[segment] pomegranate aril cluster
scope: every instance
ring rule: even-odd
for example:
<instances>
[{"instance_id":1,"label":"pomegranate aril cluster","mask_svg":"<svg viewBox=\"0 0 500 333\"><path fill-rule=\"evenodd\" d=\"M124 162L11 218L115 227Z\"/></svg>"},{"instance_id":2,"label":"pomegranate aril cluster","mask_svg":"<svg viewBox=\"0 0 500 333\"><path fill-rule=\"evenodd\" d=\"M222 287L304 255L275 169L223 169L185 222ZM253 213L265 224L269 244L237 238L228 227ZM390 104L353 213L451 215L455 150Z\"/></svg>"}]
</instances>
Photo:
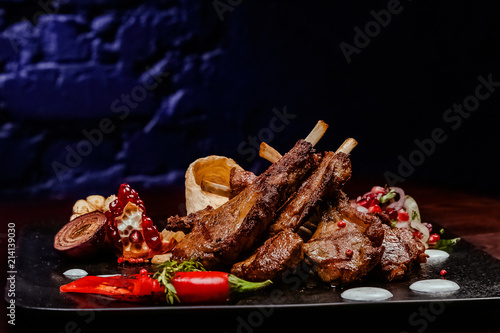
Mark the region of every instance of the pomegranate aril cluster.
<instances>
[{"instance_id":1,"label":"pomegranate aril cluster","mask_svg":"<svg viewBox=\"0 0 500 333\"><path fill-rule=\"evenodd\" d=\"M141 245L144 240L150 249L154 250L161 247L161 238L159 233L151 218L146 216L146 211L143 200L141 199L136 190L132 189L129 184L121 184L117 194L117 198L109 204L109 209L106 213L109 222L107 226L108 237L120 251L123 249L123 244L117 226L117 222L116 218L122 216L125 206L130 202L136 205L142 212L142 232L139 230L133 230L130 234L128 240L132 243Z\"/></svg>"}]
</instances>

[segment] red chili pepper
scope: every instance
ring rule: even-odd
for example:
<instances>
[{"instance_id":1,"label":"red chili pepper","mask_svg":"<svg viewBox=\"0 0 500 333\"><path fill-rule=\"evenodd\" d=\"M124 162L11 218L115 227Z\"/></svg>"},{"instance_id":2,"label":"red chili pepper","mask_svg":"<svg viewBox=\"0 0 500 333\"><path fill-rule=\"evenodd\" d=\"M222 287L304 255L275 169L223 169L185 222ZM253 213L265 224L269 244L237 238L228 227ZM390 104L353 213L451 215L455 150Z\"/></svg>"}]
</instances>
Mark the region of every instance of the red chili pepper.
<instances>
[{"instance_id":1,"label":"red chili pepper","mask_svg":"<svg viewBox=\"0 0 500 333\"><path fill-rule=\"evenodd\" d=\"M144 268L140 273L125 277L121 276L107 277L87 276L60 287L60 292L70 292L106 295L119 300L130 301L144 301L155 299L159 296L171 303L175 300L187 304L218 304L226 302L232 294L236 294L258 290L272 283L271 281L257 282L248 282L228 273L213 271L201 271L175 272L173 277L164 276L163 285L156 279L151 277Z\"/></svg>"},{"instance_id":2,"label":"red chili pepper","mask_svg":"<svg viewBox=\"0 0 500 333\"><path fill-rule=\"evenodd\" d=\"M157 280L150 277L147 271L144 269L138 274L131 275L126 277L122 276L103 277L95 276L86 276L70 283L60 287L60 292L70 292L96 294L109 296L116 299L128 301L143 301L148 300L157 296L164 296L165 292L165 288Z\"/></svg>"},{"instance_id":3,"label":"red chili pepper","mask_svg":"<svg viewBox=\"0 0 500 333\"><path fill-rule=\"evenodd\" d=\"M180 272L175 274L171 281L176 291L181 303L196 304L217 304L227 302L232 295L255 291L271 284L272 282L268 280L263 282L252 282L241 279L234 275L223 272L213 271L201 271L197 272Z\"/></svg>"},{"instance_id":4,"label":"red chili pepper","mask_svg":"<svg viewBox=\"0 0 500 333\"><path fill-rule=\"evenodd\" d=\"M182 272L176 273L171 282L176 291L181 303L224 303L229 299L230 289L228 278L229 273L210 271L212 272L201 271L199 272Z\"/></svg>"}]
</instances>

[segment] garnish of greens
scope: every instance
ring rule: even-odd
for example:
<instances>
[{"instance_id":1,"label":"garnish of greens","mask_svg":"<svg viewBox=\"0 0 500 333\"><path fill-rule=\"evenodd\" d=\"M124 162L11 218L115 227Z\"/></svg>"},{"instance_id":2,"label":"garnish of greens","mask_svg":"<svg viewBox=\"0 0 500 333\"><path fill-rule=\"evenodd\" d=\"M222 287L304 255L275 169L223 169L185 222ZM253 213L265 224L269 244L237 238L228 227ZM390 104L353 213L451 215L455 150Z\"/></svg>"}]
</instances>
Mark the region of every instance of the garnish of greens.
<instances>
[{"instance_id":1,"label":"garnish of greens","mask_svg":"<svg viewBox=\"0 0 500 333\"><path fill-rule=\"evenodd\" d=\"M201 263L195 260L191 260L187 261L180 262L174 261L166 261L156 266L157 271L154 273L153 278L157 279L161 285L165 286L166 301L170 304L174 304L175 301L180 302L178 295L177 297L177 292L171 281L175 274L181 272L189 272L206 271Z\"/></svg>"},{"instance_id":2,"label":"garnish of greens","mask_svg":"<svg viewBox=\"0 0 500 333\"><path fill-rule=\"evenodd\" d=\"M379 200L380 204L384 204L388 202L394 198L396 198L395 197L397 193L392 189L386 194L381 196Z\"/></svg>"},{"instance_id":3,"label":"garnish of greens","mask_svg":"<svg viewBox=\"0 0 500 333\"><path fill-rule=\"evenodd\" d=\"M449 239L441 239L436 242L433 246L432 248L435 249L443 250L447 251L448 250L453 246L457 244L457 243L460 239L458 236L457 238Z\"/></svg>"}]
</instances>

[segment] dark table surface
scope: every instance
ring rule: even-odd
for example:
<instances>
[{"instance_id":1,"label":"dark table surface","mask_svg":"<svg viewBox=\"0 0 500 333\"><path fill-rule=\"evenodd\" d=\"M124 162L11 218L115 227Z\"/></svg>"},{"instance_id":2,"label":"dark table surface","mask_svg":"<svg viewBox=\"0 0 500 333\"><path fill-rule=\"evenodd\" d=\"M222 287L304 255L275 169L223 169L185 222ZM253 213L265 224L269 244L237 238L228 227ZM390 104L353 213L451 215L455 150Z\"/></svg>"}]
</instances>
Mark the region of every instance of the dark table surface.
<instances>
[{"instance_id":1,"label":"dark table surface","mask_svg":"<svg viewBox=\"0 0 500 333\"><path fill-rule=\"evenodd\" d=\"M181 314L174 322L162 320L162 313L141 314L140 317L131 313L125 314L121 313L105 314L97 312L88 314L34 312L17 309L16 316L16 327L23 330L36 328L38 332L96 332L111 323L116 330L127 330L135 324L140 324L143 329L179 329L196 331L213 327L213 331L232 332L282 331L289 328L293 332L305 330L325 329L329 331L374 332L500 332L500 307L498 302L491 303L487 302L478 306L458 305L448 305L429 314L429 306L411 304L398 308L366 307L362 314L354 307L330 311L316 309L314 313L297 309L286 311L277 310L268 316L261 315L252 319L252 312L229 311L224 317L228 324L227 327L210 312L202 313L197 312ZM414 197L418 203L423 220L435 222L500 260L500 216L497 211L500 206L500 198L481 194L420 184L404 184L405 192ZM7 253L7 224L13 222L16 226L16 236L24 226L42 221L63 221L69 218L74 200L34 200L4 202L0 204L2 219L0 234L0 244L2 253ZM160 192L140 193L151 216L163 218L183 212L184 195L183 188L171 188ZM369 190L376 183L368 179L357 179L350 182L345 189L349 196L354 197ZM1 259L3 268L0 274L3 288L5 286L7 267L7 255L3 255ZM244 325L238 323L248 322L249 318L257 321L265 317L263 322L253 326ZM2 319L0 331L7 332L13 328ZM4 306L0 312L1 318L7 318Z\"/></svg>"}]
</instances>

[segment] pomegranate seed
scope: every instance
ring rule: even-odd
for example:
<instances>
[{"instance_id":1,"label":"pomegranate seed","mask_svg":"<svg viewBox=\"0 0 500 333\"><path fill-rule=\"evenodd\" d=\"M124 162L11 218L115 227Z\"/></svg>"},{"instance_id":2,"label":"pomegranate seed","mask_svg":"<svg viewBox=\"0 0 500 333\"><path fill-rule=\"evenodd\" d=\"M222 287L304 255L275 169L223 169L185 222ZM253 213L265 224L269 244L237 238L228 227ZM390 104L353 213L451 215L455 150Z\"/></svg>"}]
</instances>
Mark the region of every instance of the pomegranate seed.
<instances>
[{"instance_id":1,"label":"pomegranate seed","mask_svg":"<svg viewBox=\"0 0 500 333\"><path fill-rule=\"evenodd\" d=\"M398 213L395 209L391 208L388 208L386 212L391 220L397 220L398 218Z\"/></svg>"},{"instance_id":2,"label":"pomegranate seed","mask_svg":"<svg viewBox=\"0 0 500 333\"><path fill-rule=\"evenodd\" d=\"M118 194L118 199L120 203L124 206L128 201L128 197L129 197L131 193L131 189L129 185L127 184L122 184L119 189Z\"/></svg>"},{"instance_id":3,"label":"pomegranate seed","mask_svg":"<svg viewBox=\"0 0 500 333\"><path fill-rule=\"evenodd\" d=\"M351 257L353 256L353 250L349 249L347 250L346 251L346 256Z\"/></svg>"},{"instance_id":4,"label":"pomegranate seed","mask_svg":"<svg viewBox=\"0 0 500 333\"><path fill-rule=\"evenodd\" d=\"M136 262L140 264L144 262L144 259L142 258L138 258L137 257Z\"/></svg>"},{"instance_id":5,"label":"pomegranate seed","mask_svg":"<svg viewBox=\"0 0 500 333\"><path fill-rule=\"evenodd\" d=\"M110 203L109 208L114 217L120 216L123 212L123 205L122 207L118 199L116 199Z\"/></svg>"},{"instance_id":6,"label":"pomegranate seed","mask_svg":"<svg viewBox=\"0 0 500 333\"><path fill-rule=\"evenodd\" d=\"M112 201L109 205L109 209L112 213L113 212L120 207L118 199L116 199Z\"/></svg>"},{"instance_id":7,"label":"pomegranate seed","mask_svg":"<svg viewBox=\"0 0 500 333\"><path fill-rule=\"evenodd\" d=\"M136 259L135 258L131 258L128 260L130 264L136 264Z\"/></svg>"},{"instance_id":8,"label":"pomegranate seed","mask_svg":"<svg viewBox=\"0 0 500 333\"><path fill-rule=\"evenodd\" d=\"M110 222L114 219L113 213L112 215L111 211L107 210L109 211L107 211L104 213L109 223Z\"/></svg>"},{"instance_id":9,"label":"pomegranate seed","mask_svg":"<svg viewBox=\"0 0 500 333\"><path fill-rule=\"evenodd\" d=\"M368 200L364 199L363 199L357 203L359 204L359 205L363 207L367 208L369 207Z\"/></svg>"},{"instance_id":10,"label":"pomegranate seed","mask_svg":"<svg viewBox=\"0 0 500 333\"><path fill-rule=\"evenodd\" d=\"M422 239L422 233L420 231L416 230L416 232L415 230L413 234L414 236L415 237L419 239Z\"/></svg>"},{"instance_id":11,"label":"pomegranate seed","mask_svg":"<svg viewBox=\"0 0 500 333\"><path fill-rule=\"evenodd\" d=\"M124 183L122 184L121 184L118 191L118 195L128 195L131 190L130 184Z\"/></svg>"},{"instance_id":12,"label":"pomegranate seed","mask_svg":"<svg viewBox=\"0 0 500 333\"><path fill-rule=\"evenodd\" d=\"M344 221L339 221L337 224L339 228L343 228L346 227L346 222Z\"/></svg>"},{"instance_id":13,"label":"pomegranate seed","mask_svg":"<svg viewBox=\"0 0 500 333\"><path fill-rule=\"evenodd\" d=\"M124 206L129 202L136 204L137 200L133 195L129 194L128 195L120 197L120 204Z\"/></svg>"},{"instance_id":14,"label":"pomegranate seed","mask_svg":"<svg viewBox=\"0 0 500 333\"><path fill-rule=\"evenodd\" d=\"M124 262L124 258L123 257L119 257L117 260L118 264L122 264Z\"/></svg>"},{"instance_id":15,"label":"pomegranate seed","mask_svg":"<svg viewBox=\"0 0 500 333\"><path fill-rule=\"evenodd\" d=\"M436 233L432 234L431 234L429 238L429 244L433 244L438 243L436 242L440 240L440 235Z\"/></svg>"},{"instance_id":16,"label":"pomegranate seed","mask_svg":"<svg viewBox=\"0 0 500 333\"><path fill-rule=\"evenodd\" d=\"M152 219L148 217L143 215L142 220L142 224L143 228L148 227L150 227L154 225Z\"/></svg>"},{"instance_id":17,"label":"pomegranate seed","mask_svg":"<svg viewBox=\"0 0 500 333\"><path fill-rule=\"evenodd\" d=\"M381 206L379 206L375 204L376 205L371 205L373 206L369 207L368 211L369 209L369 213L373 213L382 212L381 208L379 207Z\"/></svg>"},{"instance_id":18,"label":"pomegranate seed","mask_svg":"<svg viewBox=\"0 0 500 333\"><path fill-rule=\"evenodd\" d=\"M143 268L143 269L140 270L139 274L145 276L149 275L148 274L148 271L147 270ZM141 257L140 259L142 259Z\"/></svg>"},{"instance_id":19,"label":"pomegranate seed","mask_svg":"<svg viewBox=\"0 0 500 333\"><path fill-rule=\"evenodd\" d=\"M135 203L143 212L144 214L146 211L145 206L143 200L139 199L137 199Z\"/></svg>"},{"instance_id":20,"label":"pomegranate seed","mask_svg":"<svg viewBox=\"0 0 500 333\"><path fill-rule=\"evenodd\" d=\"M133 243L142 243L143 239L141 232L138 230L133 230L129 236L130 241Z\"/></svg>"},{"instance_id":21,"label":"pomegranate seed","mask_svg":"<svg viewBox=\"0 0 500 333\"><path fill-rule=\"evenodd\" d=\"M443 269L443 270L440 271L440 275L444 276L445 275L447 274L447 271Z\"/></svg>"},{"instance_id":22,"label":"pomegranate seed","mask_svg":"<svg viewBox=\"0 0 500 333\"><path fill-rule=\"evenodd\" d=\"M398 220L402 222L408 221L409 219L409 215L402 207L398 212Z\"/></svg>"},{"instance_id":23,"label":"pomegranate seed","mask_svg":"<svg viewBox=\"0 0 500 333\"><path fill-rule=\"evenodd\" d=\"M113 224L108 224L107 227L107 234L110 239L114 242L121 239L117 229L116 226L112 225Z\"/></svg>"},{"instance_id":24,"label":"pomegranate seed","mask_svg":"<svg viewBox=\"0 0 500 333\"><path fill-rule=\"evenodd\" d=\"M152 249L157 249L160 245L161 247L161 239L159 234L156 228L157 227L153 225L153 226L144 227L144 233L146 244Z\"/></svg>"},{"instance_id":25,"label":"pomegranate seed","mask_svg":"<svg viewBox=\"0 0 500 333\"><path fill-rule=\"evenodd\" d=\"M368 205L370 207L377 205L378 207L379 201L377 198L371 198L370 200L369 198Z\"/></svg>"}]
</instances>

